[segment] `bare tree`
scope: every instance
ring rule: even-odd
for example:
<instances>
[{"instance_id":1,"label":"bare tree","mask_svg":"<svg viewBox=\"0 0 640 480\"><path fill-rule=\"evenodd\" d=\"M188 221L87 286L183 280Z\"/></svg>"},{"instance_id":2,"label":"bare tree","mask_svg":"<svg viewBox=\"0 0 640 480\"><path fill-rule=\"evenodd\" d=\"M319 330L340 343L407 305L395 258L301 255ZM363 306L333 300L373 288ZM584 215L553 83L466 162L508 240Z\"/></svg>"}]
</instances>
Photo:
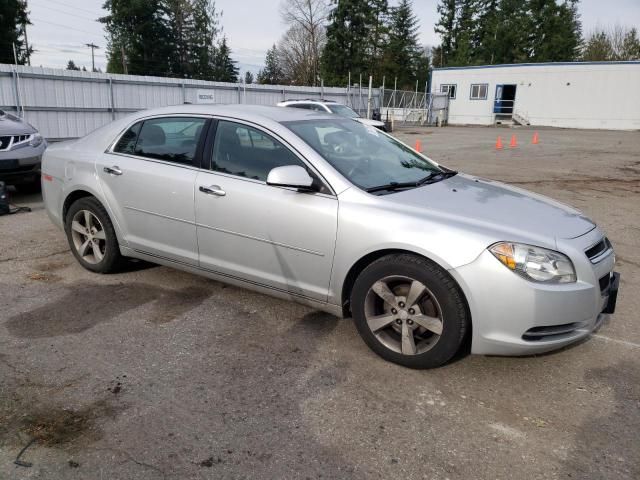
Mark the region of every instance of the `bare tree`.
<instances>
[{"instance_id":1,"label":"bare tree","mask_svg":"<svg viewBox=\"0 0 640 480\"><path fill-rule=\"evenodd\" d=\"M294 54L286 59L290 63L298 55L304 52L305 57L298 59L307 66L300 65L295 67L295 71L307 71L308 76L304 83L316 86L320 69L320 55L326 40L325 31L325 24L329 10L328 0L283 0L280 6L280 13L283 21L289 28L281 40L281 44L286 45L286 51L281 53L285 56L287 52Z\"/></svg>"}]
</instances>

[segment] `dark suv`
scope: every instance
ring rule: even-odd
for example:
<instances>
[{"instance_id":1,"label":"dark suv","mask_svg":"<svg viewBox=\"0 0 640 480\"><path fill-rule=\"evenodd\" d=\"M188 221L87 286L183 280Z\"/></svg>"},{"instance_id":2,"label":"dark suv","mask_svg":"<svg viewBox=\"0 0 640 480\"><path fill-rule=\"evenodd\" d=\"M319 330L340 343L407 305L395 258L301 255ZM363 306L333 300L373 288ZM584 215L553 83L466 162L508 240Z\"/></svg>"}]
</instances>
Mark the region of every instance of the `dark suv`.
<instances>
[{"instance_id":1,"label":"dark suv","mask_svg":"<svg viewBox=\"0 0 640 480\"><path fill-rule=\"evenodd\" d=\"M38 185L40 181L40 168L42 155L47 145L43 138L33 126L20 118L0 110L0 180L10 184L25 184Z\"/></svg>"}]
</instances>

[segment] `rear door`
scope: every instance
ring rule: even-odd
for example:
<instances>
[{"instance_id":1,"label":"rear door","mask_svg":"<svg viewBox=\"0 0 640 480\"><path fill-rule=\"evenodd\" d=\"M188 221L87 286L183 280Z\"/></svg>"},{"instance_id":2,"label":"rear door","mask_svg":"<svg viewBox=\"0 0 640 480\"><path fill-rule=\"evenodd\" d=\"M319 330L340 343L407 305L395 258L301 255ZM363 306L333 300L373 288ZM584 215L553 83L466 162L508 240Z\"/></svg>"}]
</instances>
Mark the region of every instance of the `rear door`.
<instances>
[{"instance_id":1,"label":"rear door","mask_svg":"<svg viewBox=\"0 0 640 480\"><path fill-rule=\"evenodd\" d=\"M266 184L267 173L273 168L286 165L300 165L310 170L303 160L285 144L260 127L244 123L220 120L217 125L214 144L210 152L212 158L210 170L198 172L195 191L196 219L200 264L203 268L296 295L326 301L335 245L338 201L325 184L320 193L302 193L290 188L274 187Z\"/></svg>"},{"instance_id":2,"label":"rear door","mask_svg":"<svg viewBox=\"0 0 640 480\"><path fill-rule=\"evenodd\" d=\"M130 248L148 254L196 266L198 261L193 189L202 153L203 135L210 121L204 117L173 117L156 117L139 122L129 128L108 153L103 154L96 163L98 175L108 204L122 230L125 241Z\"/></svg>"}]
</instances>

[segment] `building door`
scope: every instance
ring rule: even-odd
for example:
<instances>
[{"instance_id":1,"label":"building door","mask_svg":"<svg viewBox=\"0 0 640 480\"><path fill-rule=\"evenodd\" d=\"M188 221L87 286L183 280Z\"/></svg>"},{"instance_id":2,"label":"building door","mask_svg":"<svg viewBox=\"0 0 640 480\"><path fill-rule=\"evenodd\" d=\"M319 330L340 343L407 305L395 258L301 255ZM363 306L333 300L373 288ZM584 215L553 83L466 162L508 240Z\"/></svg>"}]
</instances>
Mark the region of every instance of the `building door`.
<instances>
[{"instance_id":1,"label":"building door","mask_svg":"<svg viewBox=\"0 0 640 480\"><path fill-rule=\"evenodd\" d=\"M493 112L496 114L504 114L509 115L513 114L516 95L517 84L500 84L496 86L496 91L494 103L494 108Z\"/></svg>"}]
</instances>

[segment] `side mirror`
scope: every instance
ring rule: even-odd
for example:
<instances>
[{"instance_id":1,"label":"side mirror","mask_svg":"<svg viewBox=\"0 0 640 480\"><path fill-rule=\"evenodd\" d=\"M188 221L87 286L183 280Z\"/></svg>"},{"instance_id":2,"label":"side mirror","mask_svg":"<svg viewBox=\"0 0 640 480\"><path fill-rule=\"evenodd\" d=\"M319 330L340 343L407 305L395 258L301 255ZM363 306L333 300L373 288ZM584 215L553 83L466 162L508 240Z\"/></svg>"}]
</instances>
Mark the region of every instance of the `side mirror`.
<instances>
[{"instance_id":1,"label":"side mirror","mask_svg":"<svg viewBox=\"0 0 640 480\"><path fill-rule=\"evenodd\" d=\"M303 167L295 165L275 167L269 172L266 183L271 186L290 187L306 191L313 191L317 190L313 184L313 179Z\"/></svg>"}]
</instances>

